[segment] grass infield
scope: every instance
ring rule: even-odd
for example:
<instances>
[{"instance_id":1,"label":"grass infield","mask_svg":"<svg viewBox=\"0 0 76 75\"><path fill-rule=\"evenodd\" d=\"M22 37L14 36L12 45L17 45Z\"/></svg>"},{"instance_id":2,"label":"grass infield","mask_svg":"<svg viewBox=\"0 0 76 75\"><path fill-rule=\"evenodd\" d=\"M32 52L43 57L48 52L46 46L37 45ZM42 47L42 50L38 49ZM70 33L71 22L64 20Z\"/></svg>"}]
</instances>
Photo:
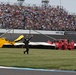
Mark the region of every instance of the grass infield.
<instances>
[{"instance_id":1,"label":"grass infield","mask_svg":"<svg viewBox=\"0 0 76 75\"><path fill-rule=\"evenodd\" d=\"M59 50L45 49L30 49L29 54L30 55L24 54L23 55L23 51L26 49L22 48L0 48L0 66L6 66L15 67L19 67L23 68L21 67L28 68L35 68L39 69L37 68L42 69L40 68L47 69L52 69L67 70L76 70L76 50L72 51L66 50Z\"/></svg>"}]
</instances>

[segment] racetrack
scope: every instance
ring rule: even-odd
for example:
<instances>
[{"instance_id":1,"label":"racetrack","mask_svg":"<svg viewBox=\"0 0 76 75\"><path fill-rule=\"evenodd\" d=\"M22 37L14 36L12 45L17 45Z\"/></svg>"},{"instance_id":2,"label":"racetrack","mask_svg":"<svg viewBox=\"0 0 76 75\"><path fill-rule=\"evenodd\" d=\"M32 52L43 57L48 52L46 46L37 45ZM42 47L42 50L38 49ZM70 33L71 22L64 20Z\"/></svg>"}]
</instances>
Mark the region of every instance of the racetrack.
<instances>
[{"instance_id":1,"label":"racetrack","mask_svg":"<svg viewBox=\"0 0 76 75\"><path fill-rule=\"evenodd\" d=\"M76 71L68 71L54 70L48 70L42 69L38 69L24 68L11 68L5 67L7 68L3 67L0 67L0 75L76 75Z\"/></svg>"}]
</instances>

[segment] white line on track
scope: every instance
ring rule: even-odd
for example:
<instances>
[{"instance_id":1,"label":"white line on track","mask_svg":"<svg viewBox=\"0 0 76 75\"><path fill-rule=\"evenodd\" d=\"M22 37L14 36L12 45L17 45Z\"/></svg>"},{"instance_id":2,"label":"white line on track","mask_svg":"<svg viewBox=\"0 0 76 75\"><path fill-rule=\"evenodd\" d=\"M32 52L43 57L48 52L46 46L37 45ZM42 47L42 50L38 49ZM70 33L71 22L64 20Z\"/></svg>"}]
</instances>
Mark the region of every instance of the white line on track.
<instances>
[{"instance_id":1,"label":"white line on track","mask_svg":"<svg viewBox=\"0 0 76 75\"><path fill-rule=\"evenodd\" d=\"M72 73L76 73L76 71L70 71L62 70L58 70L46 69L40 69L28 68L24 68L12 67L8 67L0 66L0 69L8 69L21 70L30 70L37 71L41 71L54 72L67 72Z\"/></svg>"}]
</instances>

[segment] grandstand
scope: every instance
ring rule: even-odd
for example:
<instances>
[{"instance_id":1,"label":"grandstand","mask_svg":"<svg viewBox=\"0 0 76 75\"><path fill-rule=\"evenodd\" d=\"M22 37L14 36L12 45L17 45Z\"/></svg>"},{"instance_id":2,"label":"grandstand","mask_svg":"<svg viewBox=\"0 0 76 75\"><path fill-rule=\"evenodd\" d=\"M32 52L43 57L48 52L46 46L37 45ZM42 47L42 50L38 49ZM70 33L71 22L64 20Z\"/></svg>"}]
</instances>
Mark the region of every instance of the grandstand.
<instances>
[{"instance_id":1,"label":"grandstand","mask_svg":"<svg viewBox=\"0 0 76 75\"><path fill-rule=\"evenodd\" d=\"M70 14L63 8L59 6L54 7L49 5L47 8L47 10L45 7L39 6L20 6L16 4L12 5L8 4L2 4L4 3L0 4L0 28L3 29L1 28L6 29L11 29L9 28L19 29L26 29L24 30L28 29L39 30L43 30L58 31L75 31L76 29L76 15L72 14Z\"/></svg>"}]
</instances>

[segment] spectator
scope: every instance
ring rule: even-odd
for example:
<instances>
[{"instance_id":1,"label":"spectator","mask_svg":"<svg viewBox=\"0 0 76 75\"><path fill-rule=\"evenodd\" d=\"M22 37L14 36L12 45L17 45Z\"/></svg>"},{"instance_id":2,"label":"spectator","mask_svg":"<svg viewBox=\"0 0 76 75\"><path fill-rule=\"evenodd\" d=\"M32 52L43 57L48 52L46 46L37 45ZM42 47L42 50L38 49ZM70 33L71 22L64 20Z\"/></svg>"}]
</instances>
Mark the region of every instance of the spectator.
<instances>
[{"instance_id":1,"label":"spectator","mask_svg":"<svg viewBox=\"0 0 76 75\"><path fill-rule=\"evenodd\" d=\"M62 8L58 7L60 6L54 7L50 6L45 9L44 7L36 6L27 6L29 7L23 6L19 6L15 4L16 5L4 4L0 4L0 28L4 28L8 29L8 28L23 29L28 29L32 28L30 29L43 30L50 30L61 31L59 30L63 31L66 30L71 31L75 31L76 29L76 15L72 14L73 15L69 15L67 11L66 11Z\"/></svg>"}]
</instances>

